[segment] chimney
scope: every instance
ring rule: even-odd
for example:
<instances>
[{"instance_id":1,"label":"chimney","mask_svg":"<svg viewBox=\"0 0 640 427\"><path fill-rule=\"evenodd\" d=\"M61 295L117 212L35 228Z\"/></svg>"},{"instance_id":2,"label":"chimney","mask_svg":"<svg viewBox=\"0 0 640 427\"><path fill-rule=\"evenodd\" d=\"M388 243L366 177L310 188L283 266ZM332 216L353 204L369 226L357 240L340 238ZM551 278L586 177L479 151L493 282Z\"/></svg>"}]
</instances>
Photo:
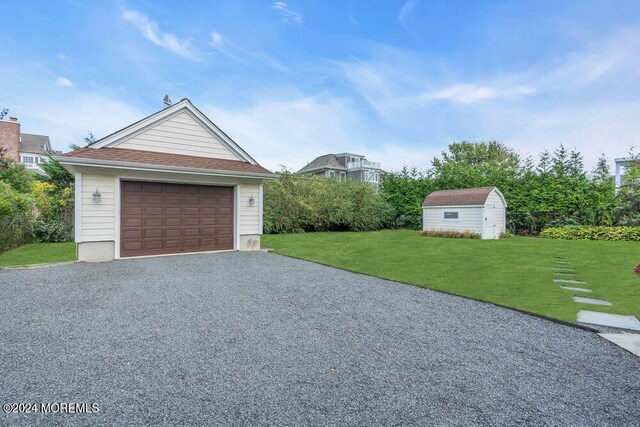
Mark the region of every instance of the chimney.
<instances>
[{"instance_id":1,"label":"chimney","mask_svg":"<svg viewBox=\"0 0 640 427\"><path fill-rule=\"evenodd\" d=\"M16 161L19 162L20 129L20 124L17 118L11 116L8 121L4 120L0 120L0 148L7 151L3 155Z\"/></svg>"}]
</instances>

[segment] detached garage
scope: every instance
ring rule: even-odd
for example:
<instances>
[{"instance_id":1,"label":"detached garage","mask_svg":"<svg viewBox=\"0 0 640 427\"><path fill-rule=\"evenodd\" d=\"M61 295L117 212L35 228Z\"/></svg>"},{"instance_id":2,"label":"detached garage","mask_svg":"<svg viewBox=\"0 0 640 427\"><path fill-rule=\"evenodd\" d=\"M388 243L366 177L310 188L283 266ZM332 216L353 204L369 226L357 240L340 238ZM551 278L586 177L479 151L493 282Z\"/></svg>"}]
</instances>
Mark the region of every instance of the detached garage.
<instances>
[{"instance_id":1,"label":"detached garage","mask_svg":"<svg viewBox=\"0 0 640 427\"><path fill-rule=\"evenodd\" d=\"M259 250L262 231L263 183L265 179L273 179L275 175L260 165L195 107L187 98L83 148L54 158L75 176L75 239L78 259L82 261L112 260L124 257L225 250Z\"/></svg>"},{"instance_id":2,"label":"detached garage","mask_svg":"<svg viewBox=\"0 0 640 427\"><path fill-rule=\"evenodd\" d=\"M429 194L425 199L423 205L423 230L436 231L454 231L461 232L468 231L479 233L483 239L498 239L501 233L506 231L506 210L507 204L501 192L495 187L474 188L436 191Z\"/></svg>"}]
</instances>

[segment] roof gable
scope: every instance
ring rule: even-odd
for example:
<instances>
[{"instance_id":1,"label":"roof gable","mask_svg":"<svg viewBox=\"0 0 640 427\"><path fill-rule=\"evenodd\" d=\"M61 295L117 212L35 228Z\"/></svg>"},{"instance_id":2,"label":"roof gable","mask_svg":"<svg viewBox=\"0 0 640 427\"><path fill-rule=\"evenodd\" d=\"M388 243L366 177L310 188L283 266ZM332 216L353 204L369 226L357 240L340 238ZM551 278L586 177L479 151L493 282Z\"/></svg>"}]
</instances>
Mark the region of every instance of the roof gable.
<instances>
[{"instance_id":1,"label":"roof gable","mask_svg":"<svg viewBox=\"0 0 640 427\"><path fill-rule=\"evenodd\" d=\"M19 148L20 152L25 152L39 154L45 154L51 151L50 141L49 136L33 134L21 133L20 136L20 143Z\"/></svg>"},{"instance_id":2,"label":"roof gable","mask_svg":"<svg viewBox=\"0 0 640 427\"><path fill-rule=\"evenodd\" d=\"M422 205L426 207L443 206L479 206L485 204L490 194L495 191L501 198L504 204L504 198L497 188L494 186L489 187L473 188L450 190L445 190L435 191L429 194L425 199Z\"/></svg>"},{"instance_id":3,"label":"roof gable","mask_svg":"<svg viewBox=\"0 0 640 427\"><path fill-rule=\"evenodd\" d=\"M171 106L149 116L91 144L90 148L100 148L104 147L130 149L163 153L204 157L220 159L245 161L254 164L258 163L214 124L187 99L182 100Z\"/></svg>"}]
</instances>

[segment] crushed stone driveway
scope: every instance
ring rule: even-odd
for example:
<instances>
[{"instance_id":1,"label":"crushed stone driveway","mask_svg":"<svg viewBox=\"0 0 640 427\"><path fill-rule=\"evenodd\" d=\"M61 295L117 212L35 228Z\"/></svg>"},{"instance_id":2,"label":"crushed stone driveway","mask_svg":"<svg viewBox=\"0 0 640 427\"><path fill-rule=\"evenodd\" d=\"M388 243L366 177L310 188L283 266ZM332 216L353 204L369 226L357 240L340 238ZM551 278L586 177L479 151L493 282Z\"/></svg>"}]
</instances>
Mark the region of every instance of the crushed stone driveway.
<instances>
[{"instance_id":1,"label":"crushed stone driveway","mask_svg":"<svg viewBox=\"0 0 640 427\"><path fill-rule=\"evenodd\" d=\"M44 268L0 271L0 366L2 403L97 403L99 411L88 414L0 413L0 425L551 425L639 425L640 416L640 359L589 332L483 303L272 254L231 252L125 260L106 263L62 265Z\"/></svg>"}]
</instances>

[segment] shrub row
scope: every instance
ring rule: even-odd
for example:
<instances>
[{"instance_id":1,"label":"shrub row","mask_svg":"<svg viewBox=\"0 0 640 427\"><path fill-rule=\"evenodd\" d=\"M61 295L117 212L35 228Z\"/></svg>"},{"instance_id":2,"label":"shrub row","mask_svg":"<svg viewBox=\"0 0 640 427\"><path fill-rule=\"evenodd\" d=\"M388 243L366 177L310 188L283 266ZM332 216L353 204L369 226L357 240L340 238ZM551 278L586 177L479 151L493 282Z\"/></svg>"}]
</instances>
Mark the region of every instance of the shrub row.
<instances>
[{"instance_id":1,"label":"shrub row","mask_svg":"<svg viewBox=\"0 0 640 427\"><path fill-rule=\"evenodd\" d=\"M481 235L478 233L469 231L459 232L455 231L433 230L425 230L421 232L421 236L444 238L450 238L473 239L480 239Z\"/></svg>"},{"instance_id":2,"label":"shrub row","mask_svg":"<svg viewBox=\"0 0 640 427\"><path fill-rule=\"evenodd\" d=\"M552 227L544 229L540 234L540 237L547 238L575 240L597 240L640 241L640 227L617 227L595 226L580 226L576 227Z\"/></svg>"},{"instance_id":3,"label":"shrub row","mask_svg":"<svg viewBox=\"0 0 640 427\"><path fill-rule=\"evenodd\" d=\"M278 179L264 183L264 232L269 233L292 233L310 231L363 231L380 229L390 226L393 216L393 209L376 189L369 184L351 181L340 181L317 177L301 176L283 172Z\"/></svg>"}]
</instances>

